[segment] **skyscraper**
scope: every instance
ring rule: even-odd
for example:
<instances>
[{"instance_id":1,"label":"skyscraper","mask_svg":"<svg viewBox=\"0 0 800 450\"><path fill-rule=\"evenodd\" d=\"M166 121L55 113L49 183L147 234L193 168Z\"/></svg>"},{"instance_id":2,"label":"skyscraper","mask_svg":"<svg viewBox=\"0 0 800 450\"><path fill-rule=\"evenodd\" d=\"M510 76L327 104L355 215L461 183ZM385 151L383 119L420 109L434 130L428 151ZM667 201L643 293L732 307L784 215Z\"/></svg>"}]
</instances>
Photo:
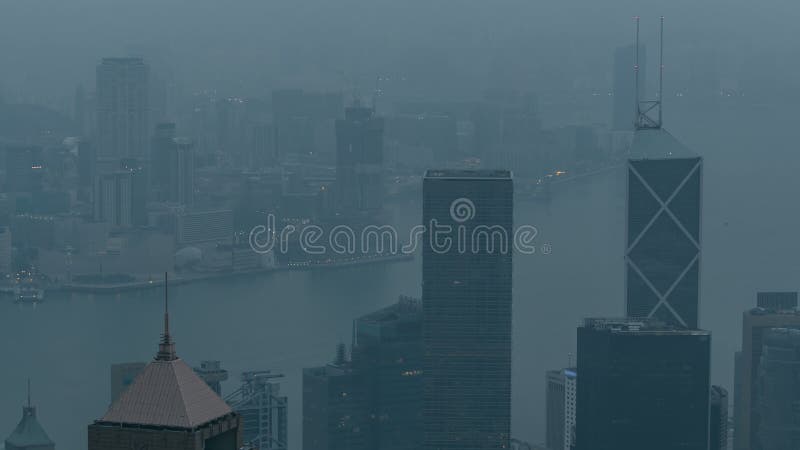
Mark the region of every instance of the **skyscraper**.
<instances>
[{"instance_id":1,"label":"skyscraper","mask_svg":"<svg viewBox=\"0 0 800 450\"><path fill-rule=\"evenodd\" d=\"M626 266L626 311L629 318L652 318L684 328L696 329L698 324L701 242L701 205L702 159L695 155L663 129L637 130L634 138L632 159L628 160L627 179L627 243L625 256Z\"/></svg>"},{"instance_id":2,"label":"skyscraper","mask_svg":"<svg viewBox=\"0 0 800 450\"><path fill-rule=\"evenodd\" d=\"M397 303L360 317L354 321L352 357L346 360L344 344L339 345L336 361L326 366L304 370L303 420L304 448L318 450L345 448L362 448L372 450L418 450L422 442L423 382L422 305L418 299L401 296Z\"/></svg>"},{"instance_id":3,"label":"skyscraper","mask_svg":"<svg viewBox=\"0 0 800 450\"><path fill-rule=\"evenodd\" d=\"M757 448L760 422L756 392L759 390L759 370L762 356L765 333L771 328L800 327L800 311L797 310L798 296L797 292L762 292L757 294L757 307L743 313L742 347L738 374L740 392L734 393L738 402L734 404L735 410L734 416L736 424L734 438L734 445L737 450L753 450Z\"/></svg>"},{"instance_id":4,"label":"skyscraper","mask_svg":"<svg viewBox=\"0 0 800 450\"><path fill-rule=\"evenodd\" d=\"M551 370L546 372L546 384L545 437L545 445L548 450L563 450L564 446L565 422L565 378L563 370Z\"/></svg>"},{"instance_id":5,"label":"skyscraper","mask_svg":"<svg viewBox=\"0 0 800 450\"><path fill-rule=\"evenodd\" d=\"M548 371L546 375L546 437L545 444L548 450L570 450L574 442L576 411L576 388L577 372L575 367Z\"/></svg>"},{"instance_id":6,"label":"skyscraper","mask_svg":"<svg viewBox=\"0 0 800 450\"><path fill-rule=\"evenodd\" d=\"M200 367L195 367L194 370L197 375L206 382L209 386L218 396L222 396L221 383L228 379L228 371L222 368L220 361L212 360L201 361Z\"/></svg>"},{"instance_id":7,"label":"skyscraper","mask_svg":"<svg viewBox=\"0 0 800 450\"><path fill-rule=\"evenodd\" d=\"M367 392L363 374L354 369L350 361L346 360L343 343L337 350L337 357L333 362L325 366L303 369L303 450L373 450L369 445L369 419L367 415Z\"/></svg>"},{"instance_id":8,"label":"skyscraper","mask_svg":"<svg viewBox=\"0 0 800 450\"><path fill-rule=\"evenodd\" d=\"M458 449L463 450L508 448L510 435L512 272L512 253L509 240L513 237L513 184L511 172L502 170L429 170L423 180L423 222L428 229L423 236L423 340L425 348L424 379L424 450Z\"/></svg>"},{"instance_id":9,"label":"skyscraper","mask_svg":"<svg viewBox=\"0 0 800 450\"><path fill-rule=\"evenodd\" d=\"M728 450L728 409L729 403L727 390L719 386L712 385L710 391L710 409L709 450Z\"/></svg>"},{"instance_id":10,"label":"skyscraper","mask_svg":"<svg viewBox=\"0 0 800 450\"><path fill-rule=\"evenodd\" d=\"M23 406L23 414L21 420L9 436L5 439L4 446L5 450L55 450L55 445L39 422L36 415L36 408L31 405L30 396L30 382L28 388L28 399L27 406Z\"/></svg>"},{"instance_id":11,"label":"skyscraper","mask_svg":"<svg viewBox=\"0 0 800 450\"><path fill-rule=\"evenodd\" d=\"M396 303L356 319L354 324L355 342L352 359L353 367L361 372L367 388L367 405L369 416L374 418L370 424L369 434L370 450L418 450L422 442L423 380L422 307L418 299L402 297Z\"/></svg>"},{"instance_id":12,"label":"skyscraper","mask_svg":"<svg viewBox=\"0 0 800 450\"><path fill-rule=\"evenodd\" d=\"M155 357L110 407L103 417L88 426L88 450L119 450L135 448L144 448L161 450L176 449L237 450L241 447L240 418L187 364L176 355L175 346L169 331L169 315L165 311L164 322L164 332Z\"/></svg>"},{"instance_id":13,"label":"skyscraper","mask_svg":"<svg viewBox=\"0 0 800 450\"><path fill-rule=\"evenodd\" d=\"M577 450L677 450L707 450L709 439L710 333L705 331L678 329L652 321L640 321L633 319L587 319L578 330L578 359L576 445Z\"/></svg>"},{"instance_id":14,"label":"skyscraper","mask_svg":"<svg viewBox=\"0 0 800 450\"><path fill-rule=\"evenodd\" d=\"M374 115L374 110L357 103L345 109L345 118L336 121L337 154L336 159L336 186L338 209L343 213L372 212L382 209L383 197L383 142L384 120Z\"/></svg>"},{"instance_id":15,"label":"skyscraper","mask_svg":"<svg viewBox=\"0 0 800 450\"><path fill-rule=\"evenodd\" d=\"M131 157L144 157L148 148L149 110L149 68L142 58L103 58L96 71L97 134L97 151L99 156L116 158Z\"/></svg>"},{"instance_id":16,"label":"skyscraper","mask_svg":"<svg viewBox=\"0 0 800 450\"><path fill-rule=\"evenodd\" d=\"M125 170L119 170L98 175L95 182L94 197L94 220L108 223L115 227L126 228L146 224L146 182L143 170L138 167L132 167Z\"/></svg>"},{"instance_id":17,"label":"skyscraper","mask_svg":"<svg viewBox=\"0 0 800 450\"><path fill-rule=\"evenodd\" d=\"M242 386L224 399L242 417L242 440L247 446L261 450L288 450L288 398L280 393L280 385L277 381L283 374L274 374L269 371L250 371L241 373Z\"/></svg>"},{"instance_id":18,"label":"skyscraper","mask_svg":"<svg viewBox=\"0 0 800 450\"><path fill-rule=\"evenodd\" d=\"M800 329L774 328L766 331L763 341L763 348L758 375L758 401L756 405L759 426L753 441L752 450L780 450L797 448L800 443L800 421L798 417L798 404L800 404Z\"/></svg>"},{"instance_id":19,"label":"skyscraper","mask_svg":"<svg viewBox=\"0 0 800 450\"><path fill-rule=\"evenodd\" d=\"M613 78L613 96L612 129L616 131L634 131L636 97L635 74L635 45L616 48L614 55ZM640 96L645 94L646 80L646 52L645 47L640 45L639 58L639 88Z\"/></svg>"}]
</instances>

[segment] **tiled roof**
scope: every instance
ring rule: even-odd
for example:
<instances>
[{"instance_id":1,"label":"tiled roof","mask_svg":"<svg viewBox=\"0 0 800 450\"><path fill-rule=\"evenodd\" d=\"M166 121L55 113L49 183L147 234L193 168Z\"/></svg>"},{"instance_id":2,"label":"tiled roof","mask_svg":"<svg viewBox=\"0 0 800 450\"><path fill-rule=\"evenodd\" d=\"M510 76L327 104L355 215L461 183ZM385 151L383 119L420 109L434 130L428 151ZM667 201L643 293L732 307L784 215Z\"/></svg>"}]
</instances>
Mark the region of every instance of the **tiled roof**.
<instances>
[{"instance_id":1,"label":"tiled roof","mask_svg":"<svg viewBox=\"0 0 800 450\"><path fill-rule=\"evenodd\" d=\"M36 418L36 410L32 407L25 407L23 410L23 416L21 420L10 436L5 440L5 447L11 446L20 448L46 446L53 446L54 444Z\"/></svg>"},{"instance_id":2,"label":"tiled roof","mask_svg":"<svg viewBox=\"0 0 800 450\"><path fill-rule=\"evenodd\" d=\"M192 429L231 413L232 409L182 360L178 358L170 360L156 360L147 365L128 388L111 406L99 422L106 422L124 424Z\"/></svg>"}]
</instances>

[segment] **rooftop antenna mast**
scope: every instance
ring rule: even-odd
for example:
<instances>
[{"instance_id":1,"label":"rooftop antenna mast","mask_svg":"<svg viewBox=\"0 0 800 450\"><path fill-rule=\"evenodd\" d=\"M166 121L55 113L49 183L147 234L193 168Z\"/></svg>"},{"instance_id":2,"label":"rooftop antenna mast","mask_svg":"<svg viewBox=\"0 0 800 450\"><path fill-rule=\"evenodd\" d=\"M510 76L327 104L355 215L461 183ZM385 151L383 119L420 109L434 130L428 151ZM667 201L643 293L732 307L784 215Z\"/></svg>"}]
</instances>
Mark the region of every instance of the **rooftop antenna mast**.
<instances>
[{"instance_id":1,"label":"rooftop antenna mast","mask_svg":"<svg viewBox=\"0 0 800 450\"><path fill-rule=\"evenodd\" d=\"M636 106L636 116L634 125L636 130L649 129L660 129L662 125L663 76L663 32L664 16L660 17L660 40L659 45L660 49L659 60L659 82L657 96L655 100L640 100L639 72L640 68L639 61L639 28L640 16L634 17L636 23L636 27L634 51L635 90ZM655 111L656 117L652 116Z\"/></svg>"}]
</instances>

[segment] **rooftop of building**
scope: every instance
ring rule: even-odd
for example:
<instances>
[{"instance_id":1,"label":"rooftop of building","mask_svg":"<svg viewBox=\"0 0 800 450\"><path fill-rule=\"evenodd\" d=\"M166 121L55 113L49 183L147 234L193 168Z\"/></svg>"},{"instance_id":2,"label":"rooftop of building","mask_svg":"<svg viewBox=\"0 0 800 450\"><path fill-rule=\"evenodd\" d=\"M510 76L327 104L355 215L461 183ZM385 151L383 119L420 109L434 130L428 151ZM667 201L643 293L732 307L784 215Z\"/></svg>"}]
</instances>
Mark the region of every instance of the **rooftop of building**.
<instances>
[{"instance_id":1,"label":"rooftop of building","mask_svg":"<svg viewBox=\"0 0 800 450\"><path fill-rule=\"evenodd\" d=\"M710 335L710 331L681 328L661 321L645 318L584 318L583 328L587 328L599 331L607 330L613 333L637 334L660 335L689 335L706 336Z\"/></svg>"},{"instance_id":2,"label":"rooftop of building","mask_svg":"<svg viewBox=\"0 0 800 450\"><path fill-rule=\"evenodd\" d=\"M426 170L425 178L430 179L512 179L512 173L508 170L482 169L432 169L427 171Z\"/></svg>"},{"instance_id":3,"label":"rooftop of building","mask_svg":"<svg viewBox=\"0 0 800 450\"><path fill-rule=\"evenodd\" d=\"M23 408L23 415L21 420L11 434L5 441L5 447L11 446L17 448L36 447L42 447L53 446L54 444L36 418L36 408L29 405Z\"/></svg>"},{"instance_id":4,"label":"rooftop of building","mask_svg":"<svg viewBox=\"0 0 800 450\"><path fill-rule=\"evenodd\" d=\"M229 415L234 411L183 361L176 356L174 344L169 333L169 316L165 306L164 331L157 355L142 371L96 423L103 424L142 426L192 430ZM167 284L165 279L165 294Z\"/></svg>"},{"instance_id":5,"label":"rooftop of building","mask_svg":"<svg viewBox=\"0 0 800 450\"><path fill-rule=\"evenodd\" d=\"M356 319L362 323L383 323L409 317L417 317L421 315L422 311L422 303L420 299L405 296L401 296L396 303L383 308L377 311L369 313Z\"/></svg>"},{"instance_id":6,"label":"rooftop of building","mask_svg":"<svg viewBox=\"0 0 800 450\"><path fill-rule=\"evenodd\" d=\"M649 129L641 129L635 131L631 149L630 159L634 160L645 159L669 159L696 158L700 156L681 142L665 129L661 128L651 128Z\"/></svg>"}]
</instances>

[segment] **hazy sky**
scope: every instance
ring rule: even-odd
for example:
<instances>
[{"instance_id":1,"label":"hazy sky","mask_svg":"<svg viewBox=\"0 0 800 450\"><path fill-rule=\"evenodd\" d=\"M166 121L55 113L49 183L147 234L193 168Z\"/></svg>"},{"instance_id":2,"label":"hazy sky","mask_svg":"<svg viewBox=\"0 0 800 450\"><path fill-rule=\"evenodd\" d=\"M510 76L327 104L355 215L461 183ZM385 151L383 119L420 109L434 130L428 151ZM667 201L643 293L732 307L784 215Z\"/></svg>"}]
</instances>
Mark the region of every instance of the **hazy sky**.
<instances>
[{"instance_id":1,"label":"hazy sky","mask_svg":"<svg viewBox=\"0 0 800 450\"><path fill-rule=\"evenodd\" d=\"M723 72L760 74L793 84L798 44L793 35L800 7L788 0L761 2L738 0L675 1L517 0L241 0L223 3L217 0L131 1L99 0L0 0L0 81L5 93L49 98L70 94L78 82L93 85L94 67L100 57L136 53L144 55L166 77L171 73L188 88L228 87L252 93L285 85L339 89L348 87L356 79L372 79L376 73L405 73L428 80L427 87L446 96L448 88L465 90L496 84L491 75L502 71L513 74L512 82L546 88L550 79L582 77L607 86L613 48L633 41L632 15L642 15L642 40L654 42L659 15L667 17L667 68L677 71L690 63L693 54L708 55L711 48L717 54L706 58Z\"/></svg>"}]
</instances>

